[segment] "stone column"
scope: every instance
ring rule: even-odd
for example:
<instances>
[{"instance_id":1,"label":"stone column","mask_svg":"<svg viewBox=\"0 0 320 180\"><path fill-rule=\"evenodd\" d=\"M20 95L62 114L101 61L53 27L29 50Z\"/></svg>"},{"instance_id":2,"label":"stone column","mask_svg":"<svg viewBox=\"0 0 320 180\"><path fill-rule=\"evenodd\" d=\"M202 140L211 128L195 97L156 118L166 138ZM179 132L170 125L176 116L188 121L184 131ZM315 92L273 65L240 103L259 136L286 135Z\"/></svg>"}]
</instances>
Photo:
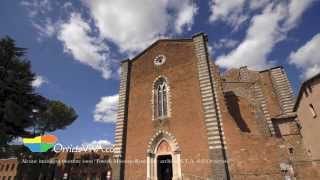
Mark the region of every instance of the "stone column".
<instances>
[{"instance_id":1,"label":"stone column","mask_svg":"<svg viewBox=\"0 0 320 180\"><path fill-rule=\"evenodd\" d=\"M176 153L176 157L177 171L177 180L181 180L182 179L181 168L181 164L180 160L181 162L180 156L180 152L178 153Z\"/></svg>"},{"instance_id":2,"label":"stone column","mask_svg":"<svg viewBox=\"0 0 320 180\"><path fill-rule=\"evenodd\" d=\"M215 179L224 180L228 179L228 170L225 152L225 146L224 141L222 117L221 115L219 102L217 92L216 82L210 68L210 61L208 58L207 45L207 41L206 36L202 33L193 36L193 40L196 54L198 60L197 64L198 68L198 76L200 87L200 93L202 101L202 105L204 113L204 119L207 131L209 150L209 154L210 158L213 162L213 176Z\"/></svg>"},{"instance_id":3,"label":"stone column","mask_svg":"<svg viewBox=\"0 0 320 180\"><path fill-rule=\"evenodd\" d=\"M130 62L131 61L127 60L122 62L121 67L120 84L119 93L119 97L116 126L115 133L115 134L114 157L120 161L118 164L120 166L118 172L113 173L113 179L123 179L124 177L124 166L125 164L121 161L125 160L125 156L124 158L125 153L126 135L126 128L127 118L129 89L130 73Z\"/></svg>"}]
</instances>

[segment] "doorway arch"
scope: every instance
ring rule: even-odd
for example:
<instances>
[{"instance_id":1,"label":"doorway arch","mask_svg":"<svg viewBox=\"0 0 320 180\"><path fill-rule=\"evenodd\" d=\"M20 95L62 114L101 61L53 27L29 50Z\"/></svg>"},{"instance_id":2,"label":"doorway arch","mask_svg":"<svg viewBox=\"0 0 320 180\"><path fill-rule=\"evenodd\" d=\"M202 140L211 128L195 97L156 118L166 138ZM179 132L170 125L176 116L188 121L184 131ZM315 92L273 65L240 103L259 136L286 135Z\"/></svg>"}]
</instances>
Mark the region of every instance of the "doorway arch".
<instances>
[{"instance_id":1,"label":"doorway arch","mask_svg":"<svg viewBox=\"0 0 320 180\"><path fill-rule=\"evenodd\" d=\"M159 172L161 172L161 167L159 167L159 160L164 160L164 159L168 160L170 159L171 160L170 164L172 171L172 180L180 180L182 179L181 170L180 153L181 154L180 148L177 142L175 137L170 133L166 131L162 130L159 130L158 132L151 137L148 144L147 155L147 180L161 180L157 177L159 177Z\"/></svg>"}]
</instances>

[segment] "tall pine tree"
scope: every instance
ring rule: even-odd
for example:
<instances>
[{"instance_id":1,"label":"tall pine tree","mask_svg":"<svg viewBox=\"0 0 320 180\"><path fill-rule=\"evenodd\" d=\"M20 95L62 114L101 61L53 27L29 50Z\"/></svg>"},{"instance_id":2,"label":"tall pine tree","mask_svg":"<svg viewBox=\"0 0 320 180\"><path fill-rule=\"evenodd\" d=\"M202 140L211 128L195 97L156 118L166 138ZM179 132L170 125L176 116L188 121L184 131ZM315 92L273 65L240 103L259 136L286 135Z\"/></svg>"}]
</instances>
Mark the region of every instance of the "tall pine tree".
<instances>
[{"instance_id":1,"label":"tall pine tree","mask_svg":"<svg viewBox=\"0 0 320 180\"><path fill-rule=\"evenodd\" d=\"M26 49L22 48L16 47L14 40L9 37L6 37L0 40L0 146L6 144L11 140L16 137L33 136L37 134L41 134L64 128L72 123L77 117L77 115L73 108L66 105L59 101L52 101L36 93L31 83L35 80L35 75L31 70L31 63L25 59L25 55Z\"/></svg>"}]
</instances>

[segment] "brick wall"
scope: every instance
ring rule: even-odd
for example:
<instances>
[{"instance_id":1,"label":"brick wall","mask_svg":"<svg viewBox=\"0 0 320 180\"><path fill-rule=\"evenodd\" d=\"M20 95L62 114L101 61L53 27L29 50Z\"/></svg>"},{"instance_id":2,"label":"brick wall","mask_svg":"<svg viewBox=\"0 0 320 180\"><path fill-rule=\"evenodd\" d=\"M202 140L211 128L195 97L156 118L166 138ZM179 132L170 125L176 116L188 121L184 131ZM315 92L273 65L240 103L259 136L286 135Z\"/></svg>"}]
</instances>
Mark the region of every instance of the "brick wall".
<instances>
[{"instance_id":1,"label":"brick wall","mask_svg":"<svg viewBox=\"0 0 320 180\"><path fill-rule=\"evenodd\" d=\"M16 158L10 158L8 159L0 159L0 179L4 179L8 180L10 178L12 180L16 177L17 171L18 162Z\"/></svg>"},{"instance_id":2,"label":"brick wall","mask_svg":"<svg viewBox=\"0 0 320 180\"><path fill-rule=\"evenodd\" d=\"M130 77L129 100L128 112L126 154L126 160L132 160L137 159L142 160L146 160L147 147L151 137L160 129L166 130L174 135L181 150L181 159L186 160L209 159L208 144L208 139L203 117L203 110L201 104L200 89L198 77L197 59L196 59L193 42L191 40L185 41L180 41L159 41L145 52L132 61ZM166 77L170 88L171 102L171 116L167 120L161 121L152 121L152 94L153 82L159 75ZM204 177L208 177L212 175L212 165L208 163L181 163L182 173ZM144 163L140 164L134 163L125 165L125 179L146 179L147 165ZM166 57L166 62L160 66L154 66L153 59L159 54L164 54Z\"/></svg>"},{"instance_id":3,"label":"brick wall","mask_svg":"<svg viewBox=\"0 0 320 180\"><path fill-rule=\"evenodd\" d=\"M273 128L271 120L273 113L280 108L276 98L274 99L272 82L268 73L261 73L248 70L249 77L246 77L247 82L240 78L240 81L235 80L237 75L236 70L232 70L231 73L226 72L222 79L221 84L224 94L223 96L219 96L220 99L224 98L224 103L220 106L223 113L225 137L227 142L228 163L230 172L231 179L283 179L283 175L279 167L281 162L287 162L288 158L287 150L282 145L285 140L272 136Z\"/></svg>"},{"instance_id":4,"label":"brick wall","mask_svg":"<svg viewBox=\"0 0 320 180\"><path fill-rule=\"evenodd\" d=\"M303 94L301 99L297 110L298 116L299 121L302 127L301 132L304 138L304 142L306 147L310 152L310 154L314 160L320 160L320 145L319 140L320 136L319 132L320 124L320 79L318 79L312 83L309 84L309 88L307 88L303 89ZM312 104L316 114L316 116L313 116L311 109L310 104Z\"/></svg>"}]
</instances>

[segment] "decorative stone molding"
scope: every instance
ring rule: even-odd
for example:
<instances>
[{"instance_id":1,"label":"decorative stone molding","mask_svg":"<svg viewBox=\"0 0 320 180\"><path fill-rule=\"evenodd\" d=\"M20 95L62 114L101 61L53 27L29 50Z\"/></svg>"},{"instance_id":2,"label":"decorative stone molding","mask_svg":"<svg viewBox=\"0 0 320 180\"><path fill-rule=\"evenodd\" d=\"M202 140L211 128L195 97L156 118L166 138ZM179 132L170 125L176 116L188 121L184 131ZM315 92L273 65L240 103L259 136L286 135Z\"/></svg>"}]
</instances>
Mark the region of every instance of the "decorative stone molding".
<instances>
[{"instance_id":1,"label":"decorative stone molding","mask_svg":"<svg viewBox=\"0 0 320 180\"><path fill-rule=\"evenodd\" d=\"M268 109L267 104L267 100L264 95L260 85L257 81L254 85L254 89L256 100L258 103L264 115L267 125L268 130L270 135L275 135L275 131L271 118L271 116Z\"/></svg>"},{"instance_id":2,"label":"decorative stone molding","mask_svg":"<svg viewBox=\"0 0 320 180\"><path fill-rule=\"evenodd\" d=\"M279 68L275 68L271 69L271 74L272 82L276 91L281 109L282 109L282 113L285 114L291 113L293 111L294 103L294 98L292 89L290 83L284 70L282 67L277 67Z\"/></svg>"},{"instance_id":3,"label":"decorative stone molding","mask_svg":"<svg viewBox=\"0 0 320 180\"><path fill-rule=\"evenodd\" d=\"M165 139L172 143L173 144L171 144L174 152L180 152L180 148L176 140L175 136L168 132L163 130L158 130L150 139L148 143L147 153L154 153L156 151L157 143L160 142L161 139Z\"/></svg>"},{"instance_id":4,"label":"decorative stone molding","mask_svg":"<svg viewBox=\"0 0 320 180\"><path fill-rule=\"evenodd\" d=\"M126 61L121 64L120 87L119 92L119 98L117 116L116 126L115 133L115 137L114 154L116 158L122 158L124 154L125 138L127 118L127 110L128 106L127 101L128 101L129 75L129 61Z\"/></svg>"},{"instance_id":5,"label":"decorative stone molding","mask_svg":"<svg viewBox=\"0 0 320 180\"><path fill-rule=\"evenodd\" d=\"M248 81L249 79L249 74L247 66L242 66L244 67L240 67L239 72L239 80L242 81Z\"/></svg>"},{"instance_id":6,"label":"decorative stone molding","mask_svg":"<svg viewBox=\"0 0 320 180\"><path fill-rule=\"evenodd\" d=\"M225 150L223 126L218 97L217 93L216 82L210 68L210 62L208 58L207 49L206 38L203 33L193 36L193 40L196 54L198 61L197 60L198 72L198 76L200 87L200 92L202 101L202 105L204 112L204 118L207 131L210 157L213 161L213 176L217 179L228 179L228 170Z\"/></svg>"},{"instance_id":7,"label":"decorative stone molding","mask_svg":"<svg viewBox=\"0 0 320 180\"><path fill-rule=\"evenodd\" d=\"M155 92L155 83L161 78L165 79L167 86L167 118L170 118L171 116L171 94L170 85L167 77L162 75L158 76L153 82L152 87L152 96L151 100L152 116L152 121L156 120L155 115L155 101L154 103L155 96L154 98Z\"/></svg>"},{"instance_id":8,"label":"decorative stone molding","mask_svg":"<svg viewBox=\"0 0 320 180\"><path fill-rule=\"evenodd\" d=\"M154 64L157 66L159 66L165 63L166 59L166 56L162 54L158 55L154 58Z\"/></svg>"},{"instance_id":9,"label":"decorative stone molding","mask_svg":"<svg viewBox=\"0 0 320 180\"><path fill-rule=\"evenodd\" d=\"M157 160L158 156L164 154L158 154L157 150L158 150L159 145L164 141L168 143L170 147L171 151L172 152L167 152L167 155L171 155L172 158L173 180L182 180L180 152L180 148L177 142L175 136L170 133L166 131L162 130L159 130L151 137L148 144L147 153L147 180L157 180Z\"/></svg>"},{"instance_id":10,"label":"decorative stone molding","mask_svg":"<svg viewBox=\"0 0 320 180\"><path fill-rule=\"evenodd\" d=\"M209 61L209 65L211 68L211 76L213 80L213 82L214 96L216 97L217 111L219 119L219 125L221 129L221 133L223 146L226 158L227 160L227 154L226 150L227 148L227 144L224 131L223 124L223 117L221 111L220 104L221 106L224 102L225 103L224 95L221 82L220 76L219 72L215 72L217 71L211 61ZM221 97L222 99L218 98Z\"/></svg>"}]
</instances>

